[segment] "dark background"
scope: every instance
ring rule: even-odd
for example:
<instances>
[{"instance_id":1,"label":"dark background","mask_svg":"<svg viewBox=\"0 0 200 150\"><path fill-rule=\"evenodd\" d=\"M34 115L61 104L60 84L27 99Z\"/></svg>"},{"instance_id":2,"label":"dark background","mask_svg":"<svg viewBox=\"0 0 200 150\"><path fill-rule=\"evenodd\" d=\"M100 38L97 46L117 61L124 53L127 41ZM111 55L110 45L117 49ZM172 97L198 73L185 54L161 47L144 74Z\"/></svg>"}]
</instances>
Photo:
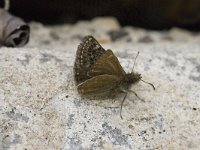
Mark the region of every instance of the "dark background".
<instances>
[{"instance_id":1,"label":"dark background","mask_svg":"<svg viewBox=\"0 0 200 150\"><path fill-rule=\"evenodd\" d=\"M200 0L10 0L10 12L28 21L39 21L45 24L71 23L74 23L81 19L89 20L97 16L113 16L117 18L122 25L130 25L142 27L150 29L167 29L175 26L185 28L192 30L200 30ZM0 6L4 7L4 2L5 1L1 0Z\"/></svg>"}]
</instances>

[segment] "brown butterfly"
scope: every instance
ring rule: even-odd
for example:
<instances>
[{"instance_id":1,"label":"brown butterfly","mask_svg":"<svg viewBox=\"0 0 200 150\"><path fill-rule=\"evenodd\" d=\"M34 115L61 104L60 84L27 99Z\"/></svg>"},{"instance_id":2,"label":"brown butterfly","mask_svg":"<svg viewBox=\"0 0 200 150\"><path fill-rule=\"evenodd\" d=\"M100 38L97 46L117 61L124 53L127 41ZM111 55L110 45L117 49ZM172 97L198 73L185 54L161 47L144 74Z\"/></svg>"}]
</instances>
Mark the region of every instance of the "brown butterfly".
<instances>
[{"instance_id":1,"label":"brown butterfly","mask_svg":"<svg viewBox=\"0 0 200 150\"><path fill-rule=\"evenodd\" d=\"M119 61L112 51L113 50L106 50L103 48L101 46L92 36L85 36L79 46L77 51L76 56L74 67L74 76L78 91L80 95L85 96L92 96L103 95L114 96L121 92L126 94L125 95L121 104L120 115L122 119L122 117L121 112L123 104L126 98L128 92L132 92L133 93L140 99L137 94L133 91L129 90L131 85L136 83L140 81L140 80L151 85L153 87L154 91L155 89L154 85L143 80L142 79L141 74L132 71L131 73L126 73L120 64Z\"/></svg>"}]
</instances>

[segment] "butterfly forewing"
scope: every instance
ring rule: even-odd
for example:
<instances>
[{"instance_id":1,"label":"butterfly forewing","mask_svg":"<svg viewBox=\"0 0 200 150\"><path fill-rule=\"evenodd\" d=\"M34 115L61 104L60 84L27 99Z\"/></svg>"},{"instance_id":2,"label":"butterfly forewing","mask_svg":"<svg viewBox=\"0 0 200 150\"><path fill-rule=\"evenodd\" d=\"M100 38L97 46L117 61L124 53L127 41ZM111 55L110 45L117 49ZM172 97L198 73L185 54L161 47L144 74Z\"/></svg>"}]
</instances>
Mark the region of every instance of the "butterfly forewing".
<instances>
[{"instance_id":1,"label":"butterfly forewing","mask_svg":"<svg viewBox=\"0 0 200 150\"><path fill-rule=\"evenodd\" d=\"M87 80L82 83L78 85L78 90L79 94L83 95L84 96L98 95L101 94L109 92L116 88L120 82L120 80L117 76L113 75L109 75L105 74L106 75L102 75L96 76Z\"/></svg>"},{"instance_id":2,"label":"butterfly forewing","mask_svg":"<svg viewBox=\"0 0 200 150\"><path fill-rule=\"evenodd\" d=\"M77 54L76 52L76 57L74 66L75 82L78 84L92 77L88 76L88 71L91 67L99 58L103 54L106 52L96 40L91 36L87 36L85 37L84 37L81 43L78 47Z\"/></svg>"},{"instance_id":3,"label":"butterfly forewing","mask_svg":"<svg viewBox=\"0 0 200 150\"><path fill-rule=\"evenodd\" d=\"M88 73L89 76L95 76L104 74L115 75L119 78L123 78L125 75L126 74L119 62L117 58L113 53L111 50L107 50L106 53L103 54L96 62L91 68Z\"/></svg>"}]
</instances>

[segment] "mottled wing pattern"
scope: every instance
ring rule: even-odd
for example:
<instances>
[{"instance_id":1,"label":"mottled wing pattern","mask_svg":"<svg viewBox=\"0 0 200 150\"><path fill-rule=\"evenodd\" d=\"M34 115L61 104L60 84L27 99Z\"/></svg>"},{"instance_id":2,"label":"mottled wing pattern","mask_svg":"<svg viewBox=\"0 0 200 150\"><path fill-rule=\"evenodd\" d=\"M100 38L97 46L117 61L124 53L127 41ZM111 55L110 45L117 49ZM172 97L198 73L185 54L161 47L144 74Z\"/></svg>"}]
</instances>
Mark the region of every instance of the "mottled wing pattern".
<instances>
[{"instance_id":1,"label":"mottled wing pattern","mask_svg":"<svg viewBox=\"0 0 200 150\"><path fill-rule=\"evenodd\" d=\"M85 37L84 37L81 43L78 47L77 51L76 56L74 67L74 72L75 80L76 84L78 84L90 78L91 78L87 73L88 71L94 63L98 60L100 56L106 52L96 40L91 36L87 36Z\"/></svg>"},{"instance_id":2,"label":"mottled wing pattern","mask_svg":"<svg viewBox=\"0 0 200 150\"><path fill-rule=\"evenodd\" d=\"M117 77L119 78L124 77L126 73L125 72L119 62L117 58L113 53L111 50L107 50L106 53L103 54L96 62L91 68L88 73L89 76L96 76L104 74L113 75L119 76Z\"/></svg>"},{"instance_id":3,"label":"mottled wing pattern","mask_svg":"<svg viewBox=\"0 0 200 150\"><path fill-rule=\"evenodd\" d=\"M78 85L78 90L79 94L80 94L84 96L89 96L102 94L110 91L116 88L120 82L120 80L117 76L113 75L109 75L105 74L107 75L101 75L93 77L89 79Z\"/></svg>"}]
</instances>

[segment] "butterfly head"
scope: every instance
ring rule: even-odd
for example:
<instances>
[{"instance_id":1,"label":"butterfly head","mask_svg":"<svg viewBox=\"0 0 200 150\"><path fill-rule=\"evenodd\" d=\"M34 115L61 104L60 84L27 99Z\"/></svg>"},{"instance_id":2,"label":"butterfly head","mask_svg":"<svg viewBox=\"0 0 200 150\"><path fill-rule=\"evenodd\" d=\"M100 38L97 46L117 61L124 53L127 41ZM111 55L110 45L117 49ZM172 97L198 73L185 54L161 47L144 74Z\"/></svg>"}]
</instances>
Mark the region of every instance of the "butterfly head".
<instances>
[{"instance_id":1,"label":"butterfly head","mask_svg":"<svg viewBox=\"0 0 200 150\"><path fill-rule=\"evenodd\" d=\"M134 72L130 72L132 73L127 73L126 76L126 82L130 84L136 83L140 81L142 77L141 74Z\"/></svg>"}]
</instances>

